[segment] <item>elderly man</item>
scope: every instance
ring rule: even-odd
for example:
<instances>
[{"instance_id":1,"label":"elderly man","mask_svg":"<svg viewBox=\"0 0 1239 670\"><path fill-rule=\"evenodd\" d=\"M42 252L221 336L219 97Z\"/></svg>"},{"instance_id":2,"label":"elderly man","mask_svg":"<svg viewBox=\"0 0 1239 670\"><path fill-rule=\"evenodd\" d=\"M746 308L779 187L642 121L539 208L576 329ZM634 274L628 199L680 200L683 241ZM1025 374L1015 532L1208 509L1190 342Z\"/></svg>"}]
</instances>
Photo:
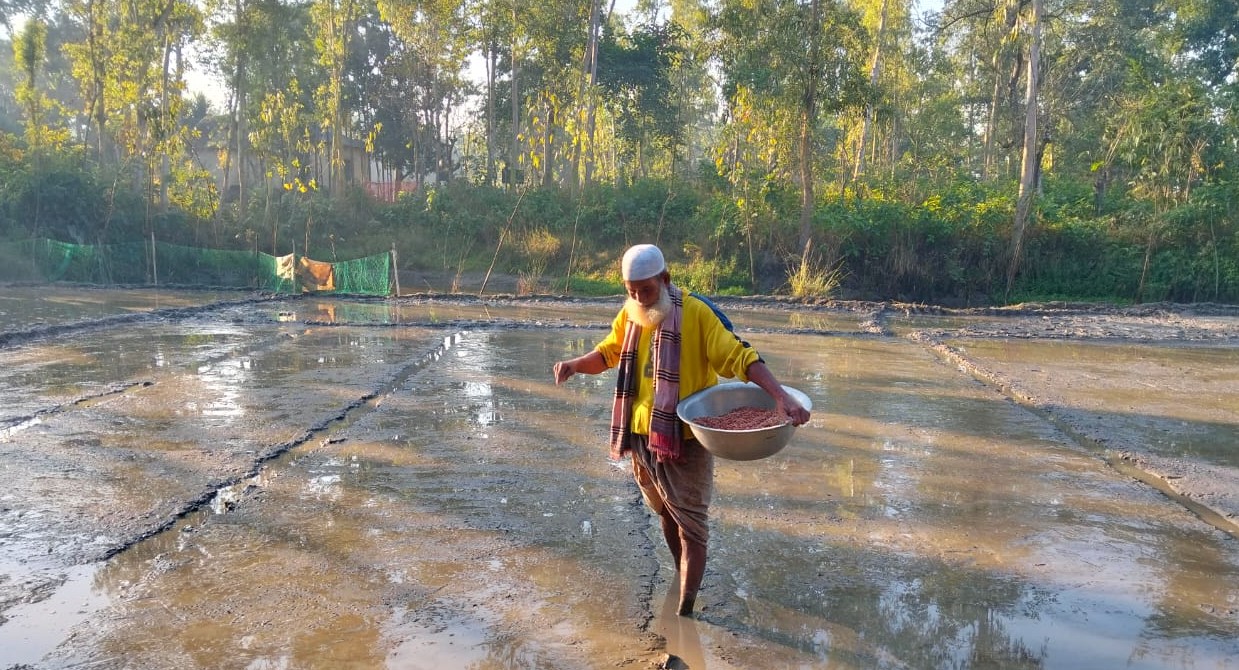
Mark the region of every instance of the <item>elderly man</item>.
<instances>
[{"instance_id":1,"label":"elderly man","mask_svg":"<svg viewBox=\"0 0 1239 670\"><path fill-rule=\"evenodd\" d=\"M691 437L676 415L678 400L717 383L720 375L756 383L776 400L779 408L796 426L808 422L809 412L790 396L750 345L726 328L709 304L673 285L662 253L655 245L643 244L629 248L622 258L622 274L628 299L613 321L610 334L589 353L553 365L554 380L559 385L576 373L597 374L618 366L610 439L611 457L617 460L631 453L635 479L648 506L659 516L663 534L679 574L679 615L691 616L705 569L708 534L708 510L713 488L713 456Z\"/></svg>"}]
</instances>

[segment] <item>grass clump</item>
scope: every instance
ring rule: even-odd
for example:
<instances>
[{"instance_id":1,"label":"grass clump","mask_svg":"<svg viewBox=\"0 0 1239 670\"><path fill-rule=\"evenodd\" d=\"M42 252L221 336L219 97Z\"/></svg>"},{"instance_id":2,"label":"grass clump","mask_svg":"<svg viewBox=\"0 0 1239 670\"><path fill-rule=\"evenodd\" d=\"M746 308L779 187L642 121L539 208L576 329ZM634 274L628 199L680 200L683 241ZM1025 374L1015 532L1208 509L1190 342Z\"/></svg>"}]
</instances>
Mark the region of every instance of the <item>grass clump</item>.
<instances>
[{"instance_id":1,"label":"grass clump","mask_svg":"<svg viewBox=\"0 0 1239 670\"><path fill-rule=\"evenodd\" d=\"M828 298L839 289L845 274L840 263L828 266L802 256L789 273L787 285L792 296L804 298L812 297L823 298Z\"/></svg>"}]
</instances>

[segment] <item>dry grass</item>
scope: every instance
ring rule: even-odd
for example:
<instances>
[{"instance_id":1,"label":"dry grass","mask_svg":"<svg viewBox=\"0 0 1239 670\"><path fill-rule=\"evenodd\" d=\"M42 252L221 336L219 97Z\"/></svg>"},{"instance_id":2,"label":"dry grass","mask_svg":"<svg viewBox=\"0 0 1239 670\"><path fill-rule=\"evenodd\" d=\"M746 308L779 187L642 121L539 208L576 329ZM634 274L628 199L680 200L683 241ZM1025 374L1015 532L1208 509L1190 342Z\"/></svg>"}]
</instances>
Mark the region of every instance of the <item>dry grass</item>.
<instances>
[{"instance_id":1,"label":"dry grass","mask_svg":"<svg viewBox=\"0 0 1239 670\"><path fill-rule=\"evenodd\" d=\"M802 257L788 277L788 286L791 294L796 297L830 297L839 287L845 275L841 262L832 266L828 266Z\"/></svg>"}]
</instances>

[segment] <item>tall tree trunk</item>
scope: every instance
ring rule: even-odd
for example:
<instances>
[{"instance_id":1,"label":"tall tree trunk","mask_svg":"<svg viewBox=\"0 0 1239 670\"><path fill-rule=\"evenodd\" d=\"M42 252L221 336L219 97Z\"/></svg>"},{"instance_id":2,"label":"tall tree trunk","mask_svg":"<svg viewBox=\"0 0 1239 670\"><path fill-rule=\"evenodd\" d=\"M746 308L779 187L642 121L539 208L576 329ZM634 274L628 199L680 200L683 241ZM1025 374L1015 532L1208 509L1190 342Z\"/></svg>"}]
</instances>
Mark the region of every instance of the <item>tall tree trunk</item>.
<instances>
[{"instance_id":1,"label":"tall tree trunk","mask_svg":"<svg viewBox=\"0 0 1239 670\"><path fill-rule=\"evenodd\" d=\"M163 64L161 79L160 104L161 108L160 117L161 121L160 136L163 146L159 152L161 156L159 199L159 211L162 215L167 213L169 204L168 189L168 183L170 176L170 156L166 140L170 132L173 121L171 111L169 107L169 91L171 75L171 58L174 47L170 27L165 26Z\"/></svg>"},{"instance_id":2,"label":"tall tree trunk","mask_svg":"<svg viewBox=\"0 0 1239 670\"><path fill-rule=\"evenodd\" d=\"M421 140L421 129L424 123L420 112L415 112L413 115L414 120L412 137L411 138L411 147L413 159L413 169L415 176L416 187L419 192L424 190L425 184L425 171L423 167L423 143Z\"/></svg>"},{"instance_id":3,"label":"tall tree trunk","mask_svg":"<svg viewBox=\"0 0 1239 670\"><path fill-rule=\"evenodd\" d=\"M1002 101L1002 77L999 70L1000 64L999 52L994 52L994 91L990 95L990 108L985 120L985 143L981 148L981 178L987 181L994 177L994 164L995 160L994 139L999 127L999 105Z\"/></svg>"},{"instance_id":4,"label":"tall tree trunk","mask_svg":"<svg viewBox=\"0 0 1239 670\"><path fill-rule=\"evenodd\" d=\"M997 131L998 111L1001 102L1002 78L1000 73L1001 47L994 54L992 63L993 67L993 88L986 121L982 159L982 180L988 180L993 177L995 157L994 140Z\"/></svg>"},{"instance_id":5,"label":"tall tree trunk","mask_svg":"<svg viewBox=\"0 0 1239 670\"><path fill-rule=\"evenodd\" d=\"M105 79L105 70L104 59L102 53L103 23L97 14L101 11L98 0L89 0L87 10L89 23L88 30L89 49L92 69L93 103L91 110L97 133L96 141L98 157L101 163L105 161L107 143L105 134L106 130Z\"/></svg>"},{"instance_id":6,"label":"tall tree trunk","mask_svg":"<svg viewBox=\"0 0 1239 670\"><path fill-rule=\"evenodd\" d=\"M511 188L516 188L519 162L520 150L519 136L520 132L519 97L519 68L517 20L518 16L516 0L512 0L512 32L511 55L512 64L511 101L511 149L508 161L508 178Z\"/></svg>"},{"instance_id":7,"label":"tall tree trunk","mask_svg":"<svg viewBox=\"0 0 1239 670\"><path fill-rule=\"evenodd\" d=\"M586 137L588 144L588 151L585 158L584 182L587 186L593 182L597 159L596 145L597 123L597 99L592 93L589 97L586 127ZM601 24L606 22L607 18L614 13L616 0L612 0L605 16L600 17L594 30L593 53L591 60L590 74L591 92L597 84L597 32Z\"/></svg>"},{"instance_id":8,"label":"tall tree trunk","mask_svg":"<svg viewBox=\"0 0 1239 670\"><path fill-rule=\"evenodd\" d=\"M342 125L341 116L342 62L346 47L337 45L344 45L345 41L343 28L344 16L337 17L337 10L336 0L328 0L330 15L328 22L328 33L329 43L327 47L331 52L330 83L330 142L327 175L328 192L334 197L339 194L339 168L342 164Z\"/></svg>"},{"instance_id":9,"label":"tall tree trunk","mask_svg":"<svg viewBox=\"0 0 1239 670\"><path fill-rule=\"evenodd\" d=\"M592 156L596 113L596 102L594 92L597 81L597 66L598 34L601 21L601 0L591 0L588 38L578 99L586 103L586 124L573 148L573 155L569 185L575 190L581 178L581 162L585 162L584 182L587 186L592 178Z\"/></svg>"},{"instance_id":10,"label":"tall tree trunk","mask_svg":"<svg viewBox=\"0 0 1239 670\"><path fill-rule=\"evenodd\" d=\"M451 181L453 174L453 163L452 146L450 138L450 129L451 125L450 118L452 106L449 97L444 108L442 124L440 129L441 135L440 148L441 154L440 165L440 169L443 173L443 178L444 182Z\"/></svg>"},{"instance_id":11,"label":"tall tree trunk","mask_svg":"<svg viewBox=\"0 0 1239 670\"><path fill-rule=\"evenodd\" d=\"M543 163L542 186L547 189L552 185L553 175L553 162L555 158L555 153L553 148L554 130L557 119L555 103L548 95L544 100L546 107L546 124L543 141Z\"/></svg>"},{"instance_id":12,"label":"tall tree trunk","mask_svg":"<svg viewBox=\"0 0 1239 670\"><path fill-rule=\"evenodd\" d=\"M1009 53L1006 38L1015 34L1018 24L1020 0L1003 0L1002 5L1005 22L1004 37L995 48L991 61L994 83L986 126L983 159L983 178L988 180L994 176L996 168L997 154L995 143L1000 116L999 112L1003 99L1004 79L1002 75L1004 55ZM1011 76L1008 80L1009 100L1014 97L1014 87L1018 78L1019 63L1017 58Z\"/></svg>"},{"instance_id":13,"label":"tall tree trunk","mask_svg":"<svg viewBox=\"0 0 1239 670\"><path fill-rule=\"evenodd\" d=\"M243 222L246 208L246 191L247 187L245 171L246 123L246 98L244 72L247 66L247 59L243 49L238 48L235 57L233 80L235 115L232 120L233 124L236 155L238 198L238 220ZM235 21L240 34L245 34L247 28L244 24L245 17L243 0L234 0ZM233 153L230 145L229 154Z\"/></svg>"},{"instance_id":14,"label":"tall tree trunk","mask_svg":"<svg viewBox=\"0 0 1239 670\"><path fill-rule=\"evenodd\" d=\"M495 96L495 71L497 64L497 46L494 42L492 36L487 38L486 69L486 162L485 183L489 186L495 186L496 171L495 162L496 150L495 143L496 139Z\"/></svg>"},{"instance_id":15,"label":"tall tree trunk","mask_svg":"<svg viewBox=\"0 0 1239 670\"><path fill-rule=\"evenodd\" d=\"M276 256L281 255L278 250L278 227L276 218L272 213L272 179L265 179L266 195L265 204L264 219L270 223L271 227L271 255Z\"/></svg>"},{"instance_id":16,"label":"tall tree trunk","mask_svg":"<svg viewBox=\"0 0 1239 670\"><path fill-rule=\"evenodd\" d=\"M811 250L812 220L815 205L813 160L814 140L814 132L817 114L817 90L821 67L820 60L821 0L812 0L809 30L810 45L808 75L802 100L799 167L801 183L801 209L799 223L799 244L802 256L802 264L808 263Z\"/></svg>"},{"instance_id":17,"label":"tall tree trunk","mask_svg":"<svg viewBox=\"0 0 1239 670\"><path fill-rule=\"evenodd\" d=\"M1038 151L1037 123L1038 111L1040 47L1042 24L1042 0L1032 0L1031 32L1028 57L1028 72L1026 92L1026 106L1023 145L1023 154L1020 186L1012 234L1011 257L1007 275L1006 294L1010 295L1022 258L1024 241L1032 207L1033 197L1036 190Z\"/></svg>"},{"instance_id":18,"label":"tall tree trunk","mask_svg":"<svg viewBox=\"0 0 1239 670\"><path fill-rule=\"evenodd\" d=\"M881 11L879 22L876 33L869 79L871 89L876 90L879 77L885 28L888 15L888 8L889 0L882 0ZM865 173L865 163L866 147L870 130L875 113L875 105L871 100L866 106L865 114L863 119L861 133L858 144L856 161L853 176L853 182L857 181Z\"/></svg>"}]
</instances>

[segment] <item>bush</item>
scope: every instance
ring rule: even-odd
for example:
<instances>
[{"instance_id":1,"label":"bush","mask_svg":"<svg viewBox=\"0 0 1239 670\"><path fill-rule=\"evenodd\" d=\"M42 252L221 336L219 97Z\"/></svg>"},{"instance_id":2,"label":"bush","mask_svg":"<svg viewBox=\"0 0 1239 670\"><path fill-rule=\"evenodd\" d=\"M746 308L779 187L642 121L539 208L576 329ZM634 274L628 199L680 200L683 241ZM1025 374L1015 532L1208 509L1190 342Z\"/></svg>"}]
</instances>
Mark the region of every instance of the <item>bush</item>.
<instances>
[{"instance_id":1,"label":"bush","mask_svg":"<svg viewBox=\"0 0 1239 670\"><path fill-rule=\"evenodd\" d=\"M1016 182L980 182L948 166L904 178L877 179L853 189L824 184L812 218L815 260L799 262L799 190L793 182L764 173L736 185L707 170L694 181L643 179L629 185L593 184L580 189L538 188L522 192L452 180L384 204L351 187L337 194L274 192L252 187L246 207L225 207L210 219L176 208L156 216L146 193L130 187L134 177L97 166L77 150L32 157L16 138L0 133L0 236L17 242L37 238L88 245L148 243L153 230L158 242L281 254L296 248L320 260L348 260L388 252L395 244L401 267L459 274L489 270L518 275L528 292L559 284L571 292L612 295L619 292L618 257L629 244L654 241L664 249L678 284L703 293L734 295L755 291L786 290L797 295L828 295L845 290L853 297L972 304L1005 294ZM1192 190L1189 201L1157 207L1111 188L1103 216L1096 215L1092 184L1086 179L1046 175L1011 298L1111 299L1239 302L1239 188L1218 168ZM0 257L4 277L23 278L21 254L8 249ZM104 276L120 276L117 268L103 267ZM160 268L160 276L172 276L172 268Z\"/></svg>"}]
</instances>

